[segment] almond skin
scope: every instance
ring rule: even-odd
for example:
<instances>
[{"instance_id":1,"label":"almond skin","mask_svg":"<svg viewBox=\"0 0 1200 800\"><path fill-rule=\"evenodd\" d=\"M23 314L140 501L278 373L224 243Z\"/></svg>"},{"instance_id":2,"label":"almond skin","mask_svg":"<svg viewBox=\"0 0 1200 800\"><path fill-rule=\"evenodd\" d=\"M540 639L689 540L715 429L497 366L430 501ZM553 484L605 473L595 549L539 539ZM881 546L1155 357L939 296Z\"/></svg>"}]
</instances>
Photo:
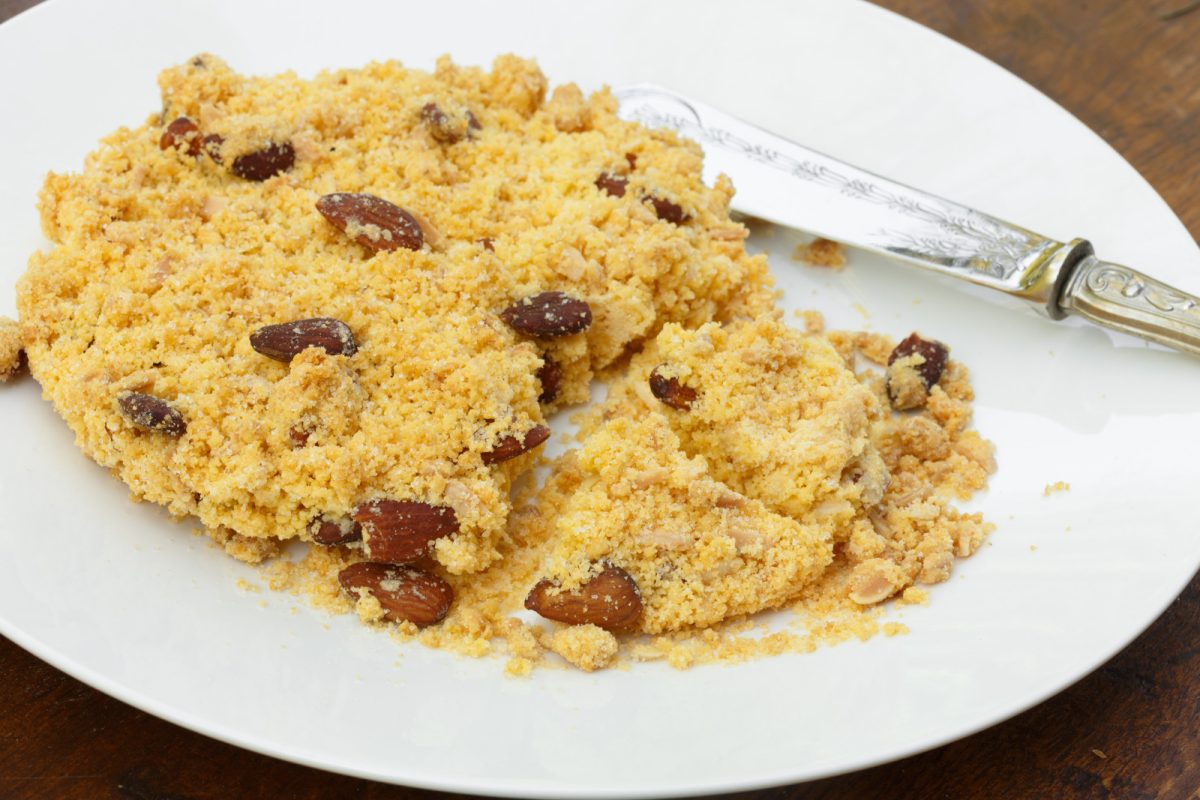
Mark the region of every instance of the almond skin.
<instances>
[{"instance_id":1,"label":"almond skin","mask_svg":"<svg viewBox=\"0 0 1200 800\"><path fill-rule=\"evenodd\" d=\"M653 370L649 378L649 383L652 394L666 405L679 410L688 410L698 396L696 390L683 384L675 377L668 377L661 372L662 364Z\"/></svg>"},{"instance_id":2,"label":"almond skin","mask_svg":"<svg viewBox=\"0 0 1200 800\"><path fill-rule=\"evenodd\" d=\"M404 249L419 251L424 243L424 235L420 223L412 214L387 200L365 193L335 193L323 196L316 203L317 210L333 225L372 252Z\"/></svg>"},{"instance_id":3,"label":"almond skin","mask_svg":"<svg viewBox=\"0 0 1200 800\"><path fill-rule=\"evenodd\" d=\"M223 164L223 159L221 154L221 150L224 140L222 136L218 134L207 134L202 139L202 146L204 151L214 163L219 165Z\"/></svg>"},{"instance_id":4,"label":"almond skin","mask_svg":"<svg viewBox=\"0 0 1200 800\"><path fill-rule=\"evenodd\" d=\"M123 415L136 426L145 430L164 433L173 437L180 437L186 432L187 424L181 413L165 400L148 394L130 391L121 393L116 400Z\"/></svg>"},{"instance_id":5,"label":"almond skin","mask_svg":"<svg viewBox=\"0 0 1200 800\"><path fill-rule=\"evenodd\" d=\"M364 591L378 600L384 611L384 618L392 622L410 622L421 628L441 621L446 615L454 599L454 593L449 584L438 576L414 568L367 562L359 562L344 568L338 575L339 583L347 593L356 598Z\"/></svg>"},{"instance_id":6,"label":"almond skin","mask_svg":"<svg viewBox=\"0 0 1200 800\"><path fill-rule=\"evenodd\" d=\"M165 128L160 138L160 149L165 150L176 148L184 149L188 155L197 156L201 153L202 143L202 138L197 124L189 118L181 116L169 123Z\"/></svg>"},{"instance_id":7,"label":"almond skin","mask_svg":"<svg viewBox=\"0 0 1200 800\"><path fill-rule=\"evenodd\" d=\"M293 146L287 142L281 143L270 143L261 149L235 157L230 170L243 179L260 182L290 169L294 165L295 155Z\"/></svg>"},{"instance_id":8,"label":"almond skin","mask_svg":"<svg viewBox=\"0 0 1200 800\"><path fill-rule=\"evenodd\" d=\"M922 339L915 331L898 344L893 350L888 359L887 365L891 366L897 359L916 354L921 355L924 359L923 363L914 367L925 385L926 389L930 389L939 381L948 360L949 348L939 341Z\"/></svg>"},{"instance_id":9,"label":"almond skin","mask_svg":"<svg viewBox=\"0 0 1200 800\"><path fill-rule=\"evenodd\" d=\"M517 457L544 443L550 437L550 429L543 425L538 425L524 433L523 439L514 434L502 437L492 450L483 454L482 459L485 464L497 464Z\"/></svg>"},{"instance_id":10,"label":"almond skin","mask_svg":"<svg viewBox=\"0 0 1200 800\"><path fill-rule=\"evenodd\" d=\"M625 195L628 182L627 178L603 171L595 181L595 185L602 191L611 196L620 198Z\"/></svg>"},{"instance_id":11,"label":"almond skin","mask_svg":"<svg viewBox=\"0 0 1200 800\"><path fill-rule=\"evenodd\" d=\"M564 375L562 366L549 356L543 356L543 364L537 371L536 375L542 388L541 393L538 398L540 403L545 404L552 403L557 397Z\"/></svg>"},{"instance_id":12,"label":"almond skin","mask_svg":"<svg viewBox=\"0 0 1200 800\"><path fill-rule=\"evenodd\" d=\"M289 362L298 354L309 347L320 347L330 355L353 356L357 351L357 345L351 331L345 323L331 318L312 318L265 326L254 331L250 336L250 345L259 353L275 360Z\"/></svg>"},{"instance_id":13,"label":"almond skin","mask_svg":"<svg viewBox=\"0 0 1200 800\"><path fill-rule=\"evenodd\" d=\"M416 501L382 498L359 504L351 514L355 521L361 524L365 555L369 560L397 564L409 564L427 555L431 542L458 531L459 524L453 508Z\"/></svg>"},{"instance_id":14,"label":"almond skin","mask_svg":"<svg viewBox=\"0 0 1200 800\"><path fill-rule=\"evenodd\" d=\"M650 205L659 219L677 225L683 224L689 217L678 204L656 195L649 194L644 196L643 201Z\"/></svg>"},{"instance_id":15,"label":"almond skin","mask_svg":"<svg viewBox=\"0 0 1200 800\"><path fill-rule=\"evenodd\" d=\"M551 581L542 580L531 590L524 603L525 607L548 619L573 625L593 624L612 632L627 632L635 629L643 611L643 602L636 582L627 571L607 563L600 573L573 591L554 593L555 587Z\"/></svg>"},{"instance_id":16,"label":"almond skin","mask_svg":"<svg viewBox=\"0 0 1200 800\"><path fill-rule=\"evenodd\" d=\"M309 525L307 530L312 541L323 546L338 546L362 540L362 529L359 523L348 517L334 517L322 515L313 520Z\"/></svg>"},{"instance_id":17,"label":"almond skin","mask_svg":"<svg viewBox=\"0 0 1200 800\"><path fill-rule=\"evenodd\" d=\"M586 302L559 291L546 291L519 300L500 313L501 319L515 331L538 338L550 338L574 334L582 331L589 327L592 321L592 311Z\"/></svg>"}]
</instances>

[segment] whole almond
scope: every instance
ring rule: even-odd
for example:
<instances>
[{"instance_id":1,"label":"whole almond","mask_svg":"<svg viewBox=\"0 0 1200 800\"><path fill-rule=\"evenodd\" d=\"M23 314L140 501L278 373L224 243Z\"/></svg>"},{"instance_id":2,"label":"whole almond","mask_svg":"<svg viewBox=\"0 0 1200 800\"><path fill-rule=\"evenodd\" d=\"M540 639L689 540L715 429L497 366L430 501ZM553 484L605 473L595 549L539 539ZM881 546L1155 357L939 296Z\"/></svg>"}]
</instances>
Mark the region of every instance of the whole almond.
<instances>
[{"instance_id":1,"label":"whole almond","mask_svg":"<svg viewBox=\"0 0 1200 800\"><path fill-rule=\"evenodd\" d=\"M382 498L359 504L352 513L353 520L361 524L365 553L371 561L405 564L418 560L429 551L429 546L433 541L458 531L459 524L453 508L416 501L405 501Z\"/></svg>"},{"instance_id":2,"label":"whole almond","mask_svg":"<svg viewBox=\"0 0 1200 800\"><path fill-rule=\"evenodd\" d=\"M524 334L540 338L549 338L574 334L585 330L592 323L592 311L586 302L559 291L546 291L519 300L500 313L501 319L513 329Z\"/></svg>"},{"instance_id":3,"label":"whole almond","mask_svg":"<svg viewBox=\"0 0 1200 800\"><path fill-rule=\"evenodd\" d=\"M293 146L289 142L277 143L272 142L259 150L244 154L235 158L231 166L231 171L238 176L251 181L263 181L273 176L290 169L294 165L295 153Z\"/></svg>"},{"instance_id":4,"label":"whole almond","mask_svg":"<svg viewBox=\"0 0 1200 800\"><path fill-rule=\"evenodd\" d=\"M930 389L939 381L948 360L949 348L939 341L922 339L915 331L898 344L891 353L887 362L889 366L900 358L918 354L923 357L924 362L914 367L924 383L926 389Z\"/></svg>"},{"instance_id":5,"label":"whole almond","mask_svg":"<svg viewBox=\"0 0 1200 800\"><path fill-rule=\"evenodd\" d=\"M310 537L315 543L325 546L331 546L342 545L360 541L362 537L362 529L359 523L348 517L336 517L323 514L311 521L307 529Z\"/></svg>"},{"instance_id":6,"label":"whole almond","mask_svg":"<svg viewBox=\"0 0 1200 800\"><path fill-rule=\"evenodd\" d=\"M188 155L195 156L200 154L202 146L202 138L197 124L189 118L181 116L169 123L165 128L160 138L160 149L180 148L185 150Z\"/></svg>"},{"instance_id":7,"label":"whole almond","mask_svg":"<svg viewBox=\"0 0 1200 800\"><path fill-rule=\"evenodd\" d=\"M351 331L345 323L331 318L313 318L264 326L250 334L251 347L261 354L280 361L289 362L297 355L308 347L320 347L330 355L353 356L357 351L357 345Z\"/></svg>"},{"instance_id":8,"label":"whole almond","mask_svg":"<svg viewBox=\"0 0 1200 800\"><path fill-rule=\"evenodd\" d=\"M547 355L543 355L543 365L538 368L536 375L541 385L541 392L538 399L540 403L545 404L553 402L557 397L564 375L562 365Z\"/></svg>"},{"instance_id":9,"label":"whole almond","mask_svg":"<svg viewBox=\"0 0 1200 800\"><path fill-rule=\"evenodd\" d=\"M117 402L122 414L137 427L147 430L164 433L173 437L180 437L186 432L187 424L181 413L165 400L152 395L138 392L128 391L118 395Z\"/></svg>"},{"instance_id":10,"label":"whole almond","mask_svg":"<svg viewBox=\"0 0 1200 800\"><path fill-rule=\"evenodd\" d=\"M332 224L359 244L373 251L391 251L399 249L420 250L424 242L424 236L419 222L412 214L384 199L365 193L335 193L323 196L316 203L317 210Z\"/></svg>"},{"instance_id":11,"label":"whole almond","mask_svg":"<svg viewBox=\"0 0 1200 800\"><path fill-rule=\"evenodd\" d=\"M544 443L550 437L550 429L543 425L538 425L526 432L521 439L515 434L502 437L491 451L483 453L482 458L483 462L490 465L503 462L517 457Z\"/></svg>"},{"instance_id":12,"label":"whole almond","mask_svg":"<svg viewBox=\"0 0 1200 800\"><path fill-rule=\"evenodd\" d=\"M343 569L338 576L339 583L347 593L355 597L364 592L374 597L383 608L384 618L392 622L410 622L420 627L436 624L445 617L454 599L453 590L447 582L435 575L414 568L367 562L358 562Z\"/></svg>"},{"instance_id":13,"label":"whole almond","mask_svg":"<svg viewBox=\"0 0 1200 800\"><path fill-rule=\"evenodd\" d=\"M607 563L600 573L573 591L555 593L555 585L547 580L540 581L531 591L524 602L525 607L548 619L573 625L594 624L611 632L623 632L635 629L643 610L643 602L636 582L627 571Z\"/></svg>"},{"instance_id":14,"label":"whole almond","mask_svg":"<svg viewBox=\"0 0 1200 800\"><path fill-rule=\"evenodd\" d=\"M664 198L652 194L644 195L643 201L651 205L658 218L676 225L680 225L688 219L681 206Z\"/></svg>"},{"instance_id":15,"label":"whole almond","mask_svg":"<svg viewBox=\"0 0 1200 800\"><path fill-rule=\"evenodd\" d=\"M688 410L697 398L696 390L683 384L675 377L665 375L662 371L664 365L660 365L651 372L649 379L649 383L652 394L662 402L667 405L678 410Z\"/></svg>"}]
</instances>

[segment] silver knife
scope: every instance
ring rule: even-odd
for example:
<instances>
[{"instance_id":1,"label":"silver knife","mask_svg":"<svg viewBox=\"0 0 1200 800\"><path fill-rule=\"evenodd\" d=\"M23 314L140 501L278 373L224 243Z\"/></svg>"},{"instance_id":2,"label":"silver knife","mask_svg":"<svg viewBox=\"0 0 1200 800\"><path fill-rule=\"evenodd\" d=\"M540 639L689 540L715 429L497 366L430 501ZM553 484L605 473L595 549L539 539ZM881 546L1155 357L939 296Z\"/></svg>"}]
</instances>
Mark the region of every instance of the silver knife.
<instances>
[{"instance_id":1,"label":"silver knife","mask_svg":"<svg viewBox=\"0 0 1200 800\"><path fill-rule=\"evenodd\" d=\"M771 133L710 106L653 85L640 84L616 91L622 117L651 127L668 128L699 142L705 150L706 166L735 177L736 192L734 206L737 211L995 289L1034 304L1048 318L1058 320L1070 315L1200 356L1200 299L1130 268L1096 258L1092 245L1082 238L1062 243L954 202L878 176Z\"/></svg>"}]
</instances>

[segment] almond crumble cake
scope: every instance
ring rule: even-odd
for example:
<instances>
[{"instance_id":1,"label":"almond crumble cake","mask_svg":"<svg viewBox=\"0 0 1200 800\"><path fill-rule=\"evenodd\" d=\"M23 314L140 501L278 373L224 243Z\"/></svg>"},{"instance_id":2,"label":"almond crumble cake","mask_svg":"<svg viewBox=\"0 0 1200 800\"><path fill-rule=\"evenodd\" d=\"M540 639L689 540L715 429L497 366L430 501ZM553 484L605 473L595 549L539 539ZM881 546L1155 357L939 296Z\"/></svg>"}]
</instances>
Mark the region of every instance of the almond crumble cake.
<instances>
[{"instance_id":1,"label":"almond crumble cake","mask_svg":"<svg viewBox=\"0 0 1200 800\"><path fill-rule=\"evenodd\" d=\"M608 666L623 654L687 665L714 653L723 657L810 647L813 637L745 637L745 614L790 606L827 621L947 578L954 558L971 555L990 527L950 505L984 486L993 465L990 444L967 428L972 390L944 344L914 334L897 345L876 334L825 333L818 313L797 331L782 324L765 258L745 252L746 228L730 219L731 182L702 183L700 147L674 134L621 121L607 89L586 97L571 83L552 90L533 62L501 55L488 72L441 59L431 74L389 62L301 77L244 77L206 53L161 74L162 112L107 137L78 174L48 176L39 202L43 229L55 247L33 256L17 290L21 325L0 319L0 379L15 373L22 357L85 453L125 481L134 496L198 518L210 536L237 559L269 563L270 581L430 644L479 655L503 639L516 675L553 652L583 670ZM529 479L554 410L585 402L596 376L612 378L608 400L583 415L582 446L554 461L541 488ZM294 538L311 544L301 561L273 558ZM859 355L887 372L855 369Z\"/></svg>"}]
</instances>

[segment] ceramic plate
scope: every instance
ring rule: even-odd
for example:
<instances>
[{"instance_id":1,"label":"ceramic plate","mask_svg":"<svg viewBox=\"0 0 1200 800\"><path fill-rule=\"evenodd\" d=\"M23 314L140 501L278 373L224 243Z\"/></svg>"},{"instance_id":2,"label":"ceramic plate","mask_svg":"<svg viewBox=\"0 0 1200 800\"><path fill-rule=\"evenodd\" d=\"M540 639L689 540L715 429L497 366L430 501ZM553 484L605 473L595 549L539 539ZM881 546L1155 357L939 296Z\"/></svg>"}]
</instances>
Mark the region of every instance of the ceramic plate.
<instances>
[{"instance_id":1,"label":"ceramic plate","mask_svg":"<svg viewBox=\"0 0 1200 800\"><path fill-rule=\"evenodd\" d=\"M914 328L948 342L976 376L978 428L996 443L1000 470L975 505L999 526L990 543L932 592L932 604L902 612L911 634L736 665L678 672L657 663L591 675L561 670L506 680L500 659L471 660L397 643L346 618L330 618L285 595L241 592L235 583L257 577L151 507L130 503L122 486L73 448L72 436L28 379L0 393L0 632L72 675L163 718L257 751L335 771L418 786L500 795L588 797L701 793L792 782L859 768L946 742L1008 717L1060 690L1109 658L1156 618L1200 564L1191 504L1196 474L1191 446L1200 434L1200 362L1077 323L1051 323L978 291L864 255L836 274L789 262L793 233L768 230L751 244L769 251L788 308L820 308L832 323L904 335ZM651 81L691 94L826 152L1059 237L1089 236L1104 258L1137 266L1193 292L1200 291L1200 251L1161 199L1118 155L1065 111L1002 69L928 30L872 6L844 1L725 3L615 1L588 5L518 1L372 4L351 0L252 5L241 0L197 0L175 3L55 0L0 27L0 176L0 313L14 313L12 287L41 239L33 203L45 171L77 169L98 138L121 124L137 125L159 106L155 74L201 50L217 52L242 72L301 72L393 57L426 68L443 51L468 64L508 51L536 57L553 80L578 80L585 88ZM1044 497L1045 484L1068 481L1071 491Z\"/></svg>"}]
</instances>

